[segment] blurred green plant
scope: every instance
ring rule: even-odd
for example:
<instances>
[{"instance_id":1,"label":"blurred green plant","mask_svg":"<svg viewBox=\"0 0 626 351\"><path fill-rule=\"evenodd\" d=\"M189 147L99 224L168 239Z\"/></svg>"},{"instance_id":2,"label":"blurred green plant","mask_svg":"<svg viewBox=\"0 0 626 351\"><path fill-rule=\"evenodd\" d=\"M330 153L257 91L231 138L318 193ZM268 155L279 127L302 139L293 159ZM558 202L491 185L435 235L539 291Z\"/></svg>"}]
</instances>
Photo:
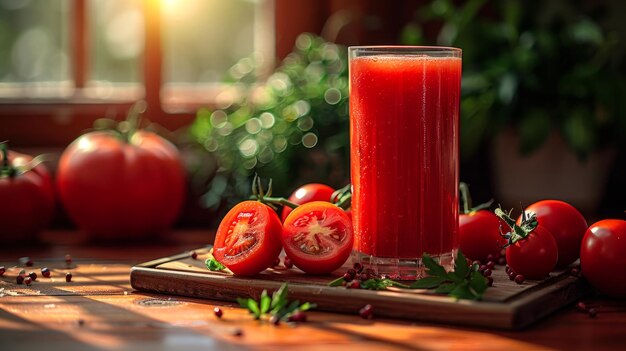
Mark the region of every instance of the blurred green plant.
<instances>
[{"instance_id":1,"label":"blurred green plant","mask_svg":"<svg viewBox=\"0 0 626 351\"><path fill-rule=\"evenodd\" d=\"M208 191L203 197L204 206L215 209L225 200L233 202L249 196L250 175L256 172L262 177L274 179L276 193L281 194L291 190L297 173L296 165L306 150L316 148L330 154L344 155L343 162L346 166L349 142L347 49L309 34L302 34L297 39L294 49L264 83L257 83L261 58L254 56L242 59L230 69L228 82L233 85L217 97L217 109L200 109L191 130L192 136L216 159L217 173L208 185Z\"/></svg>"},{"instance_id":2,"label":"blurred green plant","mask_svg":"<svg viewBox=\"0 0 626 351\"><path fill-rule=\"evenodd\" d=\"M414 21L405 27L401 39L404 44L418 45L431 44L459 47L463 49L463 73L461 115L461 151L464 158L472 156L484 142L505 127L513 127L520 136L519 152L527 155L539 148L553 131L559 132L579 159L584 159L593 151L604 146L623 142L626 129L626 78L618 72L626 72L618 33L602 27L601 23L606 14L599 10L583 12L584 4L580 1L505 0L501 1L471 0L463 2L448 0L434 0L418 12ZM431 28L435 28L436 36L428 35Z\"/></svg>"}]
</instances>

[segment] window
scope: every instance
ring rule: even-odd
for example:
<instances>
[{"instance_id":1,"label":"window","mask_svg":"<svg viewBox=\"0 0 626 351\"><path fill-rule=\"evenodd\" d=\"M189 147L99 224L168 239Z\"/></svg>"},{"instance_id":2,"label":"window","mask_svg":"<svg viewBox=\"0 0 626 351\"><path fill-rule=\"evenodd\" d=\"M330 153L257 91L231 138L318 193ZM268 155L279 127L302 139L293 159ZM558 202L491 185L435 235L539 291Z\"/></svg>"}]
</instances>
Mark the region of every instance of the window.
<instances>
[{"instance_id":1,"label":"window","mask_svg":"<svg viewBox=\"0 0 626 351\"><path fill-rule=\"evenodd\" d=\"M51 103L55 109L62 105L66 112L75 105L101 106L108 109L116 104L124 105L144 97L153 111L163 116L170 112L193 113L197 105L210 103L222 87L223 73L243 58L252 55L263 56L266 67L273 65L273 0L34 0L1 0L0 5L0 104L5 112L8 105L29 105L28 111ZM21 109L12 109L19 115Z\"/></svg>"}]
</instances>

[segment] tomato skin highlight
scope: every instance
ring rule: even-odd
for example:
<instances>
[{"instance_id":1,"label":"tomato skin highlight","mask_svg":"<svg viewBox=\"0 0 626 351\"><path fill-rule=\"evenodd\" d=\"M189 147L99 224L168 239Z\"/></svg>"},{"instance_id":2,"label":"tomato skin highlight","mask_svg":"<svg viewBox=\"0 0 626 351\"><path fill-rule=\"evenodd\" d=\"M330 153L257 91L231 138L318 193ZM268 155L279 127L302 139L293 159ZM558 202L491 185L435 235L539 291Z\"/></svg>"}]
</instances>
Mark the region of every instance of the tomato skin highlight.
<instances>
[{"instance_id":1,"label":"tomato skin highlight","mask_svg":"<svg viewBox=\"0 0 626 351\"><path fill-rule=\"evenodd\" d=\"M271 208L257 201L245 201L238 204L229 211L219 225L214 243L213 252L214 258L231 270L236 276L249 276L254 275L273 265L282 248L280 238L282 227L279 217ZM254 243L235 255L229 255L229 241L235 240L235 244L254 239ZM252 234L247 236L244 234Z\"/></svg>"},{"instance_id":2,"label":"tomato skin highlight","mask_svg":"<svg viewBox=\"0 0 626 351\"><path fill-rule=\"evenodd\" d=\"M542 200L527 207L525 210L528 214L532 213L536 214L538 223L549 231L557 241L559 259L556 267L565 268L579 258L581 243L587 229L587 223L583 215L573 206L565 202L557 200ZM521 215L517 222L521 222Z\"/></svg>"},{"instance_id":3,"label":"tomato skin highlight","mask_svg":"<svg viewBox=\"0 0 626 351\"><path fill-rule=\"evenodd\" d=\"M283 224L282 237L283 248L290 259L298 268L307 273L314 274L328 274L339 268L346 262L352 251L354 237L350 218L344 210L328 202L318 201L306 203L300 206L290 213ZM305 248L315 248L305 251Z\"/></svg>"},{"instance_id":4,"label":"tomato skin highlight","mask_svg":"<svg viewBox=\"0 0 626 351\"><path fill-rule=\"evenodd\" d=\"M40 164L32 169L12 177L0 177L0 236L7 244L31 242L35 240L36 234L48 225L54 214L55 206L55 197L52 179L45 165ZM28 164L32 160L31 156L11 151L7 151L9 163L14 167ZM0 164L3 157L0 153Z\"/></svg>"},{"instance_id":5,"label":"tomato skin highlight","mask_svg":"<svg viewBox=\"0 0 626 351\"><path fill-rule=\"evenodd\" d=\"M593 286L602 293L613 297L626 298L626 220L606 219L597 222L591 225L586 232L583 238L580 253L581 273L589 282Z\"/></svg>"},{"instance_id":6,"label":"tomato skin highlight","mask_svg":"<svg viewBox=\"0 0 626 351\"><path fill-rule=\"evenodd\" d=\"M507 247L506 252L506 257L509 267L517 274L523 275L526 279L543 279L554 269L558 260L558 249L556 241L549 231L539 224L526 238L519 241L512 245Z\"/></svg>"},{"instance_id":7,"label":"tomato skin highlight","mask_svg":"<svg viewBox=\"0 0 626 351\"><path fill-rule=\"evenodd\" d=\"M487 256L499 253L502 248L506 244L506 240L500 234L500 229L501 221L492 211L481 210L468 214L461 214L459 217L459 247L466 257L472 260L478 260L485 263L487 262ZM508 226L502 222L502 229L504 232L508 231Z\"/></svg>"},{"instance_id":8,"label":"tomato skin highlight","mask_svg":"<svg viewBox=\"0 0 626 351\"><path fill-rule=\"evenodd\" d=\"M331 187L327 185L318 183L309 183L311 184L306 184L300 187L293 192L288 199L290 201L298 205L301 205L309 202L318 201L324 201L329 202L331 201L331 197L335 190ZM285 206L282 211L281 220L282 218L283 223L287 217L292 210L292 208Z\"/></svg>"},{"instance_id":9,"label":"tomato skin highlight","mask_svg":"<svg viewBox=\"0 0 626 351\"><path fill-rule=\"evenodd\" d=\"M133 134L127 142L112 132L100 131L87 133L81 136L66 148L60 160L57 176L57 186L60 198L71 219L80 229L90 233L102 240L115 239L140 239L163 231L169 228L177 218L182 206L185 192L185 174L178 150L168 141L153 133L140 130Z\"/></svg>"}]
</instances>

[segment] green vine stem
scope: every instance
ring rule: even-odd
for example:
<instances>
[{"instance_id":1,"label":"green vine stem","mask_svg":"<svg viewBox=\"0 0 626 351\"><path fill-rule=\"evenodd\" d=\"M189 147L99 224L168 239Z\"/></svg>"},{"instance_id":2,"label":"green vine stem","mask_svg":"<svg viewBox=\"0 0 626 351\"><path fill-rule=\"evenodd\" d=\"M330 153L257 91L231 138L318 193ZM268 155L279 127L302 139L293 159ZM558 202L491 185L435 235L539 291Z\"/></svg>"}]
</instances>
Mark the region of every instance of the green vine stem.
<instances>
[{"instance_id":1,"label":"green vine stem","mask_svg":"<svg viewBox=\"0 0 626 351\"><path fill-rule=\"evenodd\" d=\"M350 209L351 205L351 201L352 195L351 188L351 184L348 184L342 188L335 191L331 196L331 202L344 210Z\"/></svg>"},{"instance_id":2,"label":"green vine stem","mask_svg":"<svg viewBox=\"0 0 626 351\"><path fill-rule=\"evenodd\" d=\"M17 173L17 169L11 165L9 161L8 152L8 141L4 141L0 142L0 148L2 156L2 160L3 160L1 169L0 174L1 177L10 177L10 178L14 177Z\"/></svg>"},{"instance_id":3,"label":"green vine stem","mask_svg":"<svg viewBox=\"0 0 626 351\"><path fill-rule=\"evenodd\" d=\"M527 212L523 211L522 216L522 220L519 225L511 216L512 210L507 213L500 208L496 208L494 212L496 216L503 220L511 229L511 232L502 235L507 241L506 247L515 244L515 243L528 237L533 230L538 226L538 222L535 214L534 213L529 216Z\"/></svg>"},{"instance_id":4,"label":"green vine stem","mask_svg":"<svg viewBox=\"0 0 626 351\"><path fill-rule=\"evenodd\" d=\"M265 191L261 181L261 178L255 173L252 183L252 199L255 199L275 209L276 209L276 205L281 206L286 206L294 209L298 207L298 205L282 197L271 197L272 191L272 179L270 179L268 184L267 191Z\"/></svg>"},{"instance_id":5,"label":"green vine stem","mask_svg":"<svg viewBox=\"0 0 626 351\"><path fill-rule=\"evenodd\" d=\"M485 203L479 205L475 207L472 207L472 202L471 195L469 190L469 186L463 182L459 182L460 200L463 205L463 209L462 214L470 214L482 210L490 208L495 200L492 199Z\"/></svg>"}]
</instances>

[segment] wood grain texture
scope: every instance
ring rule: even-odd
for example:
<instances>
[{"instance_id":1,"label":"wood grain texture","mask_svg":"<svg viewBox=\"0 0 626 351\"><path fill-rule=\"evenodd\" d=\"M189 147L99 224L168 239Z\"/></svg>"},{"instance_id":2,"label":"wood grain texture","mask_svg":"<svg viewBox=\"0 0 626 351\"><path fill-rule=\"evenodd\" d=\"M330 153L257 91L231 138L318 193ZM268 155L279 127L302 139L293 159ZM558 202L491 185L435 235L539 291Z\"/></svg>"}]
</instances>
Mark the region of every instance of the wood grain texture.
<instances>
[{"instance_id":1,"label":"wood grain texture","mask_svg":"<svg viewBox=\"0 0 626 351\"><path fill-rule=\"evenodd\" d=\"M528 281L523 284L517 284L509 280L504 271L504 267L494 270L494 287L488 290L482 301L457 301L451 298L423 293L411 293L401 289L375 291L327 286L328 282L340 275L341 270L330 276L309 276L296 269L269 269L254 277L236 277L224 272L209 272L203 264L209 249L203 248L195 251L200 255L194 260L186 253L146 263L133 268L131 272L131 285L138 290L229 301L234 301L239 297L258 297L263 290L275 291L285 282L289 283L290 298L317 304L319 310L355 314L367 303L377 307L379 315L392 318L455 324L502 329L518 329L528 326L581 297L589 291L582 280L565 272L556 272L543 281Z\"/></svg>"}]
</instances>

